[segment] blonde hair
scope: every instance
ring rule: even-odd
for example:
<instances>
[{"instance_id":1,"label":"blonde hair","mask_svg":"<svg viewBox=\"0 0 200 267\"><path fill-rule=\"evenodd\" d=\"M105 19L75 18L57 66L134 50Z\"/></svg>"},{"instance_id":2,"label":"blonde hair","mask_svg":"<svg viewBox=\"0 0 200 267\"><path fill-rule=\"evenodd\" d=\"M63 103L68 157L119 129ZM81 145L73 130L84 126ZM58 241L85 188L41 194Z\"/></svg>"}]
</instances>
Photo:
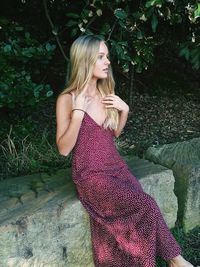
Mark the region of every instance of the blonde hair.
<instances>
[{"instance_id":1,"label":"blonde hair","mask_svg":"<svg viewBox=\"0 0 200 267\"><path fill-rule=\"evenodd\" d=\"M96 62L98 58L99 52L100 43L105 41L98 36L90 35L84 35L86 36L81 36L74 41L71 47L70 52L70 77L67 88L61 93L63 94L68 93L75 89L78 95L87 83L92 79L93 75L93 69ZM109 64L108 76L104 79L99 79L97 82L97 87L103 97L109 94L114 94L114 90L115 84L112 73L112 70ZM119 118L118 110L114 108L107 108L106 111L106 119L102 126L105 128L116 129L118 124Z\"/></svg>"}]
</instances>

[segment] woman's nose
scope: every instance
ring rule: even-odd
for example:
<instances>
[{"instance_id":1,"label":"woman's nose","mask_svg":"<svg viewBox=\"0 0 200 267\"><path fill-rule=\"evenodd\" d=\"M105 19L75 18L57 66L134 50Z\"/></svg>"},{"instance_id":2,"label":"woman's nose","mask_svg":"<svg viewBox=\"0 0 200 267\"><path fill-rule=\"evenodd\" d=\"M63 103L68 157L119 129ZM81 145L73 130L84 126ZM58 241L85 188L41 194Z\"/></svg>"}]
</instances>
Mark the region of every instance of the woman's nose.
<instances>
[{"instance_id":1,"label":"woman's nose","mask_svg":"<svg viewBox=\"0 0 200 267\"><path fill-rule=\"evenodd\" d=\"M108 58L106 60L106 64L109 65L110 65L110 62Z\"/></svg>"}]
</instances>

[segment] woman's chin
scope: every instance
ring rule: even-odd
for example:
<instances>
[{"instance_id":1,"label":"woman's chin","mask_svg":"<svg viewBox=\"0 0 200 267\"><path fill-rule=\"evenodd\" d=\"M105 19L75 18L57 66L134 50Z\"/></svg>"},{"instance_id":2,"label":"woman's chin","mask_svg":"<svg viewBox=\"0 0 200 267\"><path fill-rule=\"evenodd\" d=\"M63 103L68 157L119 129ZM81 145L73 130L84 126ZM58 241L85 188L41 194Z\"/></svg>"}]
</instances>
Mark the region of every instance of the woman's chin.
<instances>
[{"instance_id":1,"label":"woman's chin","mask_svg":"<svg viewBox=\"0 0 200 267\"><path fill-rule=\"evenodd\" d=\"M104 79L108 78L108 73L104 73L104 74L93 77L99 80L100 79Z\"/></svg>"}]
</instances>

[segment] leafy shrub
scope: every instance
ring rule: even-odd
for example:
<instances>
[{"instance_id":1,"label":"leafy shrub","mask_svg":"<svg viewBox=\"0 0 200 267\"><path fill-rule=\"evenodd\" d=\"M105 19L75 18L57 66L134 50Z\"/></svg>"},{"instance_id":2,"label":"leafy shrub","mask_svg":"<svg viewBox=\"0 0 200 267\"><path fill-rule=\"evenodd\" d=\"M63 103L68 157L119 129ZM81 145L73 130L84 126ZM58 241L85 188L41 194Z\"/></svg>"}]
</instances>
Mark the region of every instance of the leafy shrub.
<instances>
[{"instance_id":1,"label":"leafy shrub","mask_svg":"<svg viewBox=\"0 0 200 267\"><path fill-rule=\"evenodd\" d=\"M53 92L49 84L45 84L45 78L47 66L51 59L55 49L55 45L48 43L42 45L36 40L21 26L17 23L0 18L1 28L0 55L0 69L1 73L0 82L0 107L5 107L12 108L29 106L33 107L40 101L52 96Z\"/></svg>"},{"instance_id":2,"label":"leafy shrub","mask_svg":"<svg viewBox=\"0 0 200 267\"><path fill-rule=\"evenodd\" d=\"M111 53L124 73L127 73L132 65L135 71L140 73L148 68L153 62L155 53L154 48L161 46L167 46L170 50L170 42L173 43L177 56L184 56L191 64L194 69L199 69L200 50L199 48L200 42L199 33L200 3L194 3L194 1L155 0L137 1L126 0L106 1L96 0L93 4L88 3L81 6L82 1L78 1L80 4L71 4L70 9L70 13L65 13L69 20L66 25L69 29L72 37L85 33L89 34L92 33L103 35L107 41L111 44Z\"/></svg>"}]
</instances>

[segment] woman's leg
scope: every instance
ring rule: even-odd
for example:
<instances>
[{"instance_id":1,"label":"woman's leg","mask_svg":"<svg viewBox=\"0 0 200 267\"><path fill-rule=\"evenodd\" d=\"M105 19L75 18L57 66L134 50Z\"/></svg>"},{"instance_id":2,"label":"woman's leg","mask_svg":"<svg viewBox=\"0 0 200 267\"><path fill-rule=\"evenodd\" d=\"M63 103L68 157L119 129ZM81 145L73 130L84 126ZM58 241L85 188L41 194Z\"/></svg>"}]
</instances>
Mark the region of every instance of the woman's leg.
<instances>
[{"instance_id":1,"label":"woman's leg","mask_svg":"<svg viewBox=\"0 0 200 267\"><path fill-rule=\"evenodd\" d=\"M193 265L187 261L180 255L178 255L178 256L168 261L169 263L169 267L193 267Z\"/></svg>"}]
</instances>

